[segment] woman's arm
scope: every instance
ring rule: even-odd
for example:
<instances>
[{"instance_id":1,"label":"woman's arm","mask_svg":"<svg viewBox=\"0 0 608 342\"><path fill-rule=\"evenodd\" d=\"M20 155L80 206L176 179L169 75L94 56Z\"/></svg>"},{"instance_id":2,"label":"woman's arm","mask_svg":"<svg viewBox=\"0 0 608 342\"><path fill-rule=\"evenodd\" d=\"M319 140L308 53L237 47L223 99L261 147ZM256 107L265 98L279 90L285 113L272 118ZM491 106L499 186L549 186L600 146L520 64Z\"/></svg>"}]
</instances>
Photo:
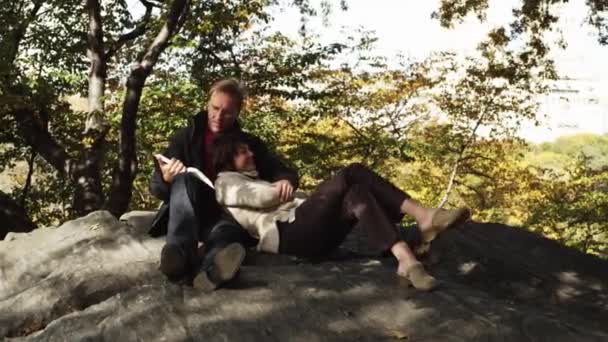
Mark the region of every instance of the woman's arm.
<instances>
[{"instance_id":1,"label":"woman's arm","mask_svg":"<svg viewBox=\"0 0 608 342\"><path fill-rule=\"evenodd\" d=\"M298 188L299 184L299 176L296 170L287 166L275 153L271 152L266 144L262 140L255 136L249 134L250 140L250 147L254 154L260 178L271 182L275 182L281 180L288 180L294 189L294 190Z\"/></svg>"},{"instance_id":2,"label":"woman's arm","mask_svg":"<svg viewBox=\"0 0 608 342\"><path fill-rule=\"evenodd\" d=\"M276 207L281 203L278 190L271 184L267 182L250 178L241 174L233 173L228 174L220 174L215 182L216 190L216 200L222 205L229 207L243 207L259 209L264 209Z\"/></svg>"}]
</instances>

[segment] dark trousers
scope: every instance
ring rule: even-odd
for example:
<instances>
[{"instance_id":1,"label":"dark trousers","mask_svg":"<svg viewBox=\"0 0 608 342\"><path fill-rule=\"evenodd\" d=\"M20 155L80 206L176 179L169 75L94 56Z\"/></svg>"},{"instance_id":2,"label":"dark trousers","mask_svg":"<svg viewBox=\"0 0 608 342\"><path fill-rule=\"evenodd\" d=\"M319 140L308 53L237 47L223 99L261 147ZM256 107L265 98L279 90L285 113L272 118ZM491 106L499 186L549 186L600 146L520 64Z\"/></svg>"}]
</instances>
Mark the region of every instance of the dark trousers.
<instances>
[{"instance_id":1,"label":"dark trousers","mask_svg":"<svg viewBox=\"0 0 608 342\"><path fill-rule=\"evenodd\" d=\"M328 255L342 243L358 222L366 231L370 247L379 253L386 252L397 242L403 240L412 247L420 243L420 232L418 228L410 229L404 234L395 226L403 217L400 208L403 201L409 198L409 195L361 164L351 164L329 179L320 184L309 198L296 209L294 222L278 222L280 240L279 245L279 252L304 257L320 257Z\"/></svg>"},{"instance_id":2,"label":"dark trousers","mask_svg":"<svg viewBox=\"0 0 608 342\"><path fill-rule=\"evenodd\" d=\"M240 243L247 247L255 245L256 241L228 214L222 209L215 199L215 191L191 174L184 173L175 177L171 186L169 209L169 215L166 240L168 244L178 245L185 253L192 263L202 264L203 268L210 266L214 256L220 249L231 243L236 242ZM205 253L201 261L197 259L197 248L199 240L205 243Z\"/></svg>"}]
</instances>

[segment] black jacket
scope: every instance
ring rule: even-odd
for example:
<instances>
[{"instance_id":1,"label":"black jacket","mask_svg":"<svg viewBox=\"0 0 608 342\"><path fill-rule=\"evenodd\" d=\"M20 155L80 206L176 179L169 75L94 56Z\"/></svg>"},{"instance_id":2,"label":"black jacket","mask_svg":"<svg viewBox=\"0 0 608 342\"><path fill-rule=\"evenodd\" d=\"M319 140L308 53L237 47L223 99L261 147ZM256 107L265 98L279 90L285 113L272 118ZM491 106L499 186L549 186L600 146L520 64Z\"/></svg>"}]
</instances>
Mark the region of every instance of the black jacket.
<instances>
[{"instance_id":1,"label":"black jacket","mask_svg":"<svg viewBox=\"0 0 608 342\"><path fill-rule=\"evenodd\" d=\"M171 139L168 147L162 154L168 158L175 158L181 161L188 167L195 167L202 171L205 169L204 148L204 134L207 128L207 114L203 112L192 117L188 126L177 131ZM253 152L256 165L260 178L272 182L280 180L288 180L296 189L299 184L299 178L297 172L284 164L269 150L263 141L251 134L245 133L250 141L250 148ZM166 234L168 215L168 204L171 185L162 179L162 175L157 163L155 162L156 166L150 181L149 189L152 195L163 201L161 208L150 229L150 235L157 236ZM233 129L240 131L238 122Z\"/></svg>"}]
</instances>

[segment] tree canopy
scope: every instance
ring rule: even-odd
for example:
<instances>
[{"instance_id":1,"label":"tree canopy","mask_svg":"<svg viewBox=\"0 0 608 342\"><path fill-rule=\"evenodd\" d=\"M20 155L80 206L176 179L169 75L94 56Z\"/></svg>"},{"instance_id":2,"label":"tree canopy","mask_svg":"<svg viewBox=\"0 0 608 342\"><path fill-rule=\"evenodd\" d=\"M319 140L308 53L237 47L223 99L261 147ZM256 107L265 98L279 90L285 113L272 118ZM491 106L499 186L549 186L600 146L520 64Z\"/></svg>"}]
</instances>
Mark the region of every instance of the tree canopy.
<instances>
[{"instance_id":1,"label":"tree canopy","mask_svg":"<svg viewBox=\"0 0 608 342\"><path fill-rule=\"evenodd\" d=\"M401 59L397 65L376 54L374 33L353 29L341 41L325 43L307 27L308 20L335 12L348 13L348 0L337 5L330 1L215 0L89 0L79 3L64 1L20 0L0 3L0 18L6 28L0 40L0 172L24 165L26 171L12 177L12 187L0 191L1 217L12 227L32 227L52 224L102 208L119 215L130 209L154 209L159 203L148 193L147 184L153 165L151 155L165 147L171 134L204 106L206 92L214 81L232 76L246 83L249 97L241 118L244 128L260 136L300 170L307 190L347 163L356 161L368 164L429 205L473 207L477 219L521 225L591 253L607 255L606 195L607 137L583 136L559 139L556 143L531 146L516 136L522 122L544 120L538 114L538 99L547 89L547 81L558 76L547 51L560 47L546 38L557 19L554 9L561 1L522 1L514 11L510 26L493 28L479 44L476 55L464 56L448 51L435 52L422 60ZM434 16L441 25L458 31L458 24L472 14L483 20L491 1L442 0ZM277 6L297 8L301 16L300 35L295 37L269 29ZM604 0L588 1L590 24L598 30L598 44L607 44Z\"/></svg>"}]
</instances>

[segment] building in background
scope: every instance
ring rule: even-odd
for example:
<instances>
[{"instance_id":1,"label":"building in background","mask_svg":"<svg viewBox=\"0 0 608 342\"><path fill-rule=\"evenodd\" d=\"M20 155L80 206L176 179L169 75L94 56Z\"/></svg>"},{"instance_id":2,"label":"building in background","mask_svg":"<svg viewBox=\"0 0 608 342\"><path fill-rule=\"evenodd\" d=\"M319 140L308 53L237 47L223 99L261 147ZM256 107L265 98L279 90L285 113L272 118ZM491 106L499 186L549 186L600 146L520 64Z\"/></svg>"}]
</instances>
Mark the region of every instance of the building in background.
<instances>
[{"instance_id":1,"label":"building in background","mask_svg":"<svg viewBox=\"0 0 608 342\"><path fill-rule=\"evenodd\" d=\"M549 87L549 93L540 99L539 118L543 124L537 128L531 124L525 125L520 133L522 137L532 142L538 142L551 141L560 136L582 133L608 134L608 79L601 73L605 70L598 70L597 75L580 66L588 65L586 56L582 55L582 50L581 55L561 60L562 67L569 76L565 76L551 83Z\"/></svg>"}]
</instances>

